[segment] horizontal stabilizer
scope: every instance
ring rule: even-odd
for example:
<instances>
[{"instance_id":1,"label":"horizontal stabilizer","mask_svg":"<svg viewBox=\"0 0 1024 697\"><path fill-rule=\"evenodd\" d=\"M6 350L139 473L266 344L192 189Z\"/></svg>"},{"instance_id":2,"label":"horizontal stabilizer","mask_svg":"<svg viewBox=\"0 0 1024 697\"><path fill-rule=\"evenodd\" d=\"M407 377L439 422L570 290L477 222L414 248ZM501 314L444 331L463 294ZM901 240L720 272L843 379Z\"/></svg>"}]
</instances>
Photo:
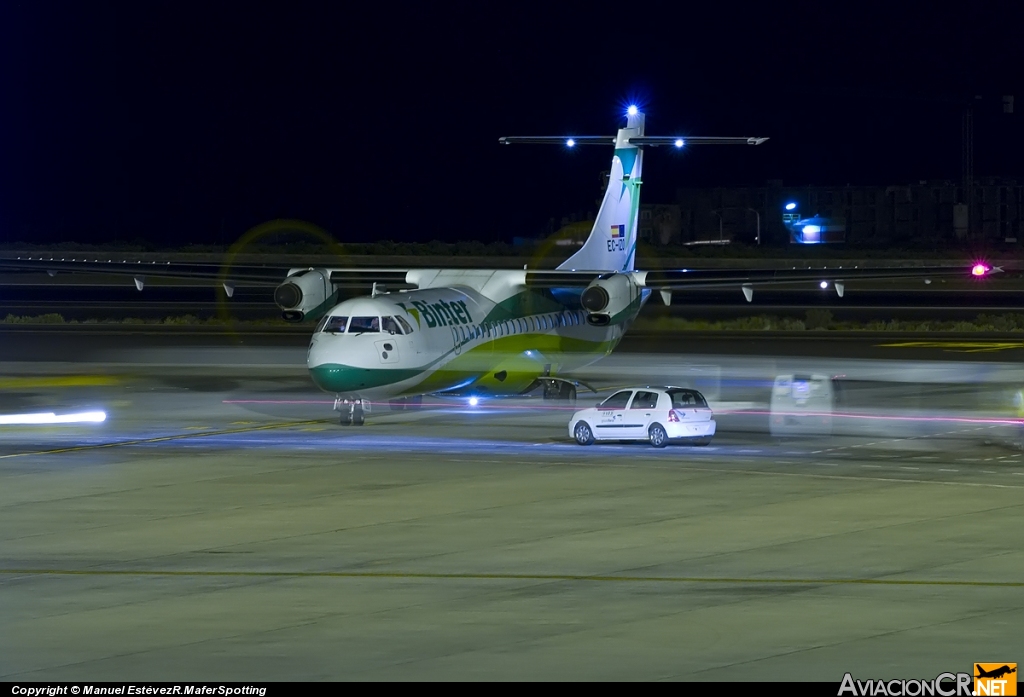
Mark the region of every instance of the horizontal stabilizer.
<instances>
[{"instance_id":1,"label":"horizontal stabilizer","mask_svg":"<svg viewBox=\"0 0 1024 697\"><path fill-rule=\"evenodd\" d=\"M503 137L499 138L499 144L552 144L567 145L571 147L574 145L615 145L617 136L611 135L609 136L521 136Z\"/></svg>"},{"instance_id":2,"label":"horizontal stabilizer","mask_svg":"<svg viewBox=\"0 0 1024 697\"><path fill-rule=\"evenodd\" d=\"M687 136L643 136L629 138L629 144L643 146L656 146L665 145L677 147L683 147L693 145L759 145L767 141L768 137L735 137Z\"/></svg>"},{"instance_id":3,"label":"horizontal stabilizer","mask_svg":"<svg viewBox=\"0 0 1024 697\"><path fill-rule=\"evenodd\" d=\"M695 145L759 145L767 141L768 137L725 137L703 136L632 136L623 140L626 144L636 146L673 146L678 148ZM499 138L499 144L552 144L573 147L579 145L616 145L616 136L512 136Z\"/></svg>"}]
</instances>

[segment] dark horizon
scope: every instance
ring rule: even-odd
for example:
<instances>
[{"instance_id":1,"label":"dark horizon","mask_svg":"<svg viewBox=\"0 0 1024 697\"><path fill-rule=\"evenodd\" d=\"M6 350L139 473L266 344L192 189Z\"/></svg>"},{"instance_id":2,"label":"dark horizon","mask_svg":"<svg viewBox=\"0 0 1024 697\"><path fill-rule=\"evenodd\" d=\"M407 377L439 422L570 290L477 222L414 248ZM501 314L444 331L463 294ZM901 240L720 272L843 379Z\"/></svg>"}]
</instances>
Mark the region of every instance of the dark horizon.
<instances>
[{"instance_id":1,"label":"dark horizon","mask_svg":"<svg viewBox=\"0 0 1024 697\"><path fill-rule=\"evenodd\" d=\"M1024 178L1021 71L1024 53L1015 40L1011 12L959 16L862 5L744 19L709 12L615 24L592 9L575 12L491 7L493 17L471 9L347 11L340 6L311 3L256 10L183 3L52 3L0 8L6 116L0 139L0 243L147 241L156 245L229 244L255 225L275 218L306 219L342 241L502 241L539 234L549 219L593 210L611 150L498 146L502 135L613 134L631 101L645 108L649 134L769 136L762 147L700 147L681 153L654 149L645 160L644 202L671 202L678 186L761 186L770 178L792 185L898 184L930 179L960 180L963 97L983 95L975 110L975 175ZM1002 114L1001 95L1015 94L1017 114Z\"/></svg>"}]
</instances>

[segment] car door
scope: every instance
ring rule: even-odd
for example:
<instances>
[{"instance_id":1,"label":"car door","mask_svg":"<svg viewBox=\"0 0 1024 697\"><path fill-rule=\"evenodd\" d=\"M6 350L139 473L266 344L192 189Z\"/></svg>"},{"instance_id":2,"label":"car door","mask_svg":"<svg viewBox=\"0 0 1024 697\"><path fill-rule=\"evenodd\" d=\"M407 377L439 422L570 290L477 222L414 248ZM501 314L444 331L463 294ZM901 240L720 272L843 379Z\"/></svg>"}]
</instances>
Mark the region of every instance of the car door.
<instances>
[{"instance_id":1,"label":"car door","mask_svg":"<svg viewBox=\"0 0 1024 697\"><path fill-rule=\"evenodd\" d=\"M642 439L648 437L647 430L649 425L654 419L659 396L657 392L641 390L636 392L624 416L624 437Z\"/></svg>"},{"instance_id":2,"label":"car door","mask_svg":"<svg viewBox=\"0 0 1024 697\"><path fill-rule=\"evenodd\" d=\"M624 431L624 420L626 409L633 394L633 390L623 390L614 394L596 407L597 415L594 431L596 439L620 439L625 438Z\"/></svg>"}]
</instances>

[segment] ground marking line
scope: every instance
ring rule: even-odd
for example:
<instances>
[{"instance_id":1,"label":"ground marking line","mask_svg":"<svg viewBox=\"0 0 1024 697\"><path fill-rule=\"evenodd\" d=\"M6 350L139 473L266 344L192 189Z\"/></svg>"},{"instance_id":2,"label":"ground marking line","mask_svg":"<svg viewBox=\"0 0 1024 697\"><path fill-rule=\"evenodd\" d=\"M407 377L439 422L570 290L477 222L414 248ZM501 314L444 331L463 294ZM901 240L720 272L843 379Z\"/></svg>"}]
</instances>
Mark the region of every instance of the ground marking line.
<instances>
[{"instance_id":1,"label":"ground marking line","mask_svg":"<svg viewBox=\"0 0 1024 697\"><path fill-rule=\"evenodd\" d=\"M183 433L167 436L78 446L38 451L32 451L0 455L0 459L5 459L38 455L47 455L137 445L187 439L193 439L214 436L244 433L333 422L333 420L310 420L296 422L276 423L250 427L206 432Z\"/></svg>"},{"instance_id":2,"label":"ground marking line","mask_svg":"<svg viewBox=\"0 0 1024 697\"><path fill-rule=\"evenodd\" d=\"M197 577L383 579L464 580L586 581L631 583L746 584L835 585L926 586L1023 588L1024 582L919 580L911 579L830 578L753 578L729 577L626 576L574 574L461 573L304 571L268 571L156 570L130 569L126 570L70 569L0 569L0 575L56 576Z\"/></svg>"}]
</instances>

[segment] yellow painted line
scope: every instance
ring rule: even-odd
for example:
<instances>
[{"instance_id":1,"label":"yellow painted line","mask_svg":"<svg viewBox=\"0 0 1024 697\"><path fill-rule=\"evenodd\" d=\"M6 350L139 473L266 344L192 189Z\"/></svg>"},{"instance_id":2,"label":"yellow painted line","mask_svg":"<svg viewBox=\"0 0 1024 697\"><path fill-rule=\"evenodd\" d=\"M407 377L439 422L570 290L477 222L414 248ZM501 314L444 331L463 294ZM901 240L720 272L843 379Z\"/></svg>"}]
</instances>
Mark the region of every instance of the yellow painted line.
<instances>
[{"instance_id":1,"label":"yellow painted line","mask_svg":"<svg viewBox=\"0 0 1024 697\"><path fill-rule=\"evenodd\" d=\"M353 579L522 581L585 581L611 583L654 583L756 585L846 585L1023 588L1024 582L932 580L921 579L833 578L767 578L731 577L635 576L567 574L465 573L388 572L278 571L150 570L138 569L116 570L84 569L0 569L0 575L55 576L196 577L274 578L320 578Z\"/></svg>"},{"instance_id":2,"label":"yellow painted line","mask_svg":"<svg viewBox=\"0 0 1024 697\"><path fill-rule=\"evenodd\" d=\"M901 348L935 348L953 352L963 352L967 353L978 352L991 352L1024 348L1024 342L974 341L909 341L905 342L898 342L877 344L878 347Z\"/></svg>"},{"instance_id":3,"label":"yellow painted line","mask_svg":"<svg viewBox=\"0 0 1024 697\"><path fill-rule=\"evenodd\" d=\"M312 424L330 423L334 420L308 420L293 422L283 422L243 428L214 431L188 433L144 439L139 439L53 449L36 451L30 451L0 455L0 459L41 455L48 455L148 444L221 435L225 435L304 426Z\"/></svg>"},{"instance_id":4,"label":"yellow painted line","mask_svg":"<svg viewBox=\"0 0 1024 697\"><path fill-rule=\"evenodd\" d=\"M113 376L91 375L76 375L74 376L28 376L20 377L10 376L0 378L0 389L52 388L108 386L120 384L123 382L122 378Z\"/></svg>"}]
</instances>

